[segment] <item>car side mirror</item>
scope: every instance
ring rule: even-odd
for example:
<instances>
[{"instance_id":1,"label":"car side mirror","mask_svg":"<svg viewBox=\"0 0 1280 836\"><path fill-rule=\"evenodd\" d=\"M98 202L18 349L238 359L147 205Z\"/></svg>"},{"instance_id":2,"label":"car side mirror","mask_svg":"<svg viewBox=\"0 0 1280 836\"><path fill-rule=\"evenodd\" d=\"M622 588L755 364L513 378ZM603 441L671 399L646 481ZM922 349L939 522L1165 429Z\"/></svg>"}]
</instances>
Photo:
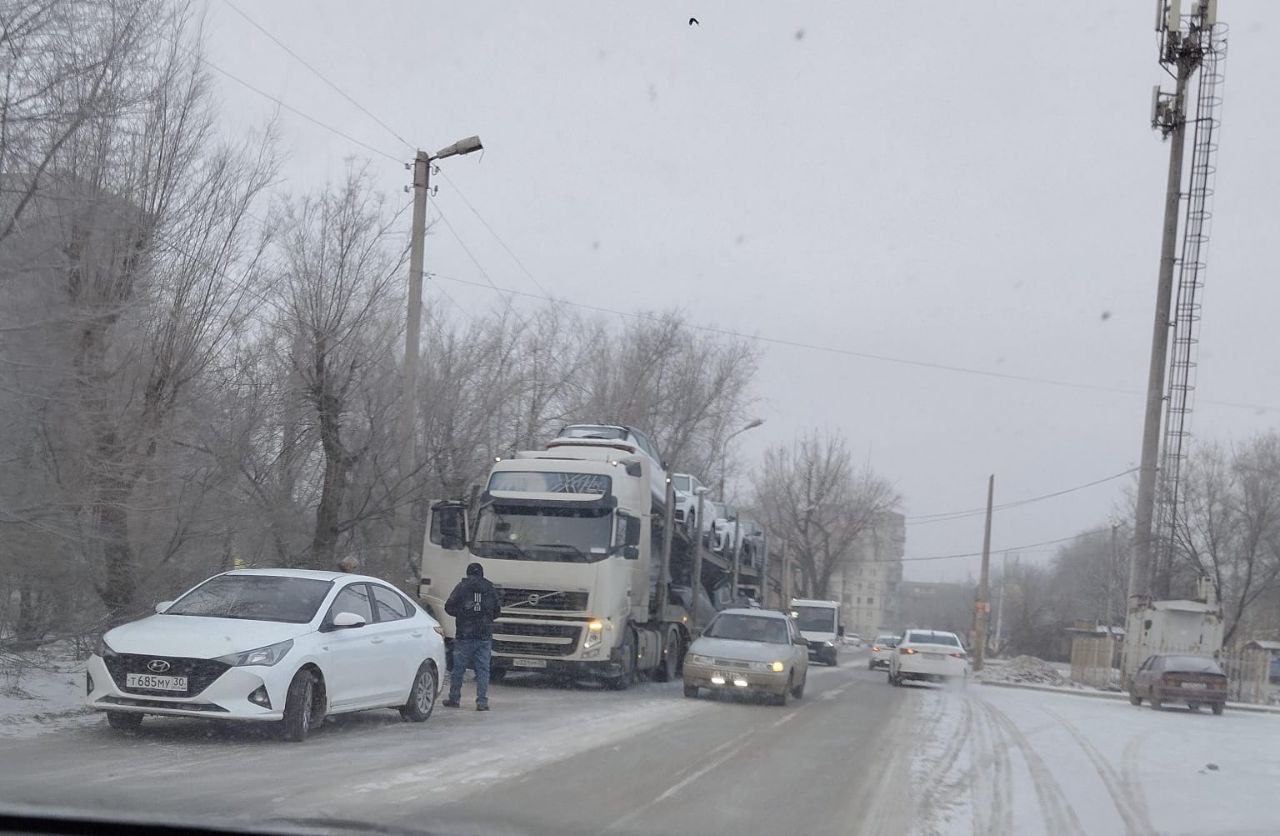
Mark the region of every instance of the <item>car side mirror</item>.
<instances>
[{"instance_id":1,"label":"car side mirror","mask_svg":"<svg viewBox=\"0 0 1280 836\"><path fill-rule=\"evenodd\" d=\"M638 547L633 545L623 546L622 553L623 558L627 560L636 560L639 558L640 554Z\"/></svg>"},{"instance_id":2,"label":"car side mirror","mask_svg":"<svg viewBox=\"0 0 1280 836\"><path fill-rule=\"evenodd\" d=\"M808 646L808 642L803 636L799 636L794 640L794 644L801 646Z\"/></svg>"},{"instance_id":3,"label":"car side mirror","mask_svg":"<svg viewBox=\"0 0 1280 836\"><path fill-rule=\"evenodd\" d=\"M155 611L158 614L164 614L171 607L174 602L172 601L163 601L156 604Z\"/></svg>"},{"instance_id":4,"label":"car side mirror","mask_svg":"<svg viewBox=\"0 0 1280 836\"><path fill-rule=\"evenodd\" d=\"M637 517L627 516L625 519L624 544L631 547L635 547L639 545L641 538L641 520Z\"/></svg>"},{"instance_id":5,"label":"car side mirror","mask_svg":"<svg viewBox=\"0 0 1280 836\"><path fill-rule=\"evenodd\" d=\"M340 612L333 618L332 625L335 628L341 629L358 628L366 625L366 619L360 615L349 612Z\"/></svg>"}]
</instances>

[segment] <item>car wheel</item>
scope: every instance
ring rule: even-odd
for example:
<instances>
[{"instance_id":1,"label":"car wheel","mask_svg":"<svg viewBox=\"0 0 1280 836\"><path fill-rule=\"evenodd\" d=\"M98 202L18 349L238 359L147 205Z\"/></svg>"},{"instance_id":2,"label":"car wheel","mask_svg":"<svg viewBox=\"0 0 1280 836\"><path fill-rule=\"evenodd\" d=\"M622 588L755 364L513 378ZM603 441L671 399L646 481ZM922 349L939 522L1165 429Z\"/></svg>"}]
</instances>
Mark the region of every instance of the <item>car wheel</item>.
<instances>
[{"instance_id":1,"label":"car wheel","mask_svg":"<svg viewBox=\"0 0 1280 836\"><path fill-rule=\"evenodd\" d=\"M796 689L792 691L792 696L798 700L803 698L804 693L807 682L807 673L806 676L802 678Z\"/></svg>"},{"instance_id":2,"label":"car wheel","mask_svg":"<svg viewBox=\"0 0 1280 836\"><path fill-rule=\"evenodd\" d=\"M1225 703L1221 702L1216 702L1211 705L1212 713L1217 716L1221 716L1224 712L1225 708Z\"/></svg>"},{"instance_id":3,"label":"car wheel","mask_svg":"<svg viewBox=\"0 0 1280 836\"><path fill-rule=\"evenodd\" d=\"M1159 692L1153 689L1150 694L1149 699L1151 707L1155 710L1162 710L1162 700Z\"/></svg>"},{"instance_id":4,"label":"car wheel","mask_svg":"<svg viewBox=\"0 0 1280 836\"><path fill-rule=\"evenodd\" d=\"M438 692L438 681L434 668L428 663L423 663L418 670L411 687L408 699L405 705L398 708L403 719L412 722L424 722L430 717L434 709Z\"/></svg>"},{"instance_id":5,"label":"car wheel","mask_svg":"<svg viewBox=\"0 0 1280 836\"><path fill-rule=\"evenodd\" d=\"M611 689L620 691L629 689L636 679L636 641L633 628L628 626L625 631L625 636L619 654L622 662L623 672L619 675L605 680L607 687Z\"/></svg>"},{"instance_id":6,"label":"car wheel","mask_svg":"<svg viewBox=\"0 0 1280 836\"><path fill-rule=\"evenodd\" d=\"M1132 705L1136 706L1140 706L1142 702L1142 697L1135 692L1130 692L1129 696L1129 700Z\"/></svg>"},{"instance_id":7,"label":"car wheel","mask_svg":"<svg viewBox=\"0 0 1280 836\"><path fill-rule=\"evenodd\" d=\"M316 723L317 682L315 674L310 670L299 670L290 684L287 693L284 711L283 736L286 741L299 742L305 739Z\"/></svg>"},{"instance_id":8,"label":"car wheel","mask_svg":"<svg viewBox=\"0 0 1280 836\"><path fill-rule=\"evenodd\" d=\"M140 713L108 711L106 717L109 726L114 729L121 730L131 730L139 727L144 716Z\"/></svg>"},{"instance_id":9,"label":"car wheel","mask_svg":"<svg viewBox=\"0 0 1280 836\"><path fill-rule=\"evenodd\" d=\"M875 664L873 660L869 660L867 666L868 670L874 670L875 668Z\"/></svg>"},{"instance_id":10,"label":"car wheel","mask_svg":"<svg viewBox=\"0 0 1280 836\"><path fill-rule=\"evenodd\" d=\"M675 629L670 629L662 650L662 655L654 674L654 678L660 682L674 681L677 677L681 645L678 633Z\"/></svg>"},{"instance_id":11,"label":"car wheel","mask_svg":"<svg viewBox=\"0 0 1280 836\"><path fill-rule=\"evenodd\" d=\"M887 675L888 683L892 686L897 687L901 685L901 680L890 670Z\"/></svg>"},{"instance_id":12,"label":"car wheel","mask_svg":"<svg viewBox=\"0 0 1280 836\"><path fill-rule=\"evenodd\" d=\"M1195 702L1188 702L1188 709L1193 712L1198 712L1201 706L1201 703Z\"/></svg>"},{"instance_id":13,"label":"car wheel","mask_svg":"<svg viewBox=\"0 0 1280 836\"><path fill-rule=\"evenodd\" d=\"M685 682L683 686L683 693L686 698L698 698L700 691L699 686Z\"/></svg>"},{"instance_id":14,"label":"car wheel","mask_svg":"<svg viewBox=\"0 0 1280 836\"><path fill-rule=\"evenodd\" d=\"M838 654L836 650L832 649L827 659L827 664L833 667L838 666Z\"/></svg>"}]
</instances>

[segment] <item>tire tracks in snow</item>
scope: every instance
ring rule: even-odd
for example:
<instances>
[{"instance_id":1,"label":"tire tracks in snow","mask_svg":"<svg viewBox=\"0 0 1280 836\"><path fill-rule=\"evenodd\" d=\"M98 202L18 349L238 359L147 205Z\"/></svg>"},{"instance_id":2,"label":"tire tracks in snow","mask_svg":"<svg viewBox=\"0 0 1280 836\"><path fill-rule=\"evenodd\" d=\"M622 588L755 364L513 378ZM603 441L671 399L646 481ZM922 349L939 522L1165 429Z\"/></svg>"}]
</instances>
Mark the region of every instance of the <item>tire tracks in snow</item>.
<instances>
[{"instance_id":1,"label":"tire tracks in snow","mask_svg":"<svg viewBox=\"0 0 1280 836\"><path fill-rule=\"evenodd\" d=\"M1117 811L1124 822L1126 834L1151 834L1156 832L1151 822L1141 790L1129 778L1118 773L1102 754L1079 730L1076 726L1057 713L1047 708L1041 709L1057 721L1077 743L1093 765L1109 794Z\"/></svg>"},{"instance_id":2,"label":"tire tracks in snow","mask_svg":"<svg viewBox=\"0 0 1280 836\"><path fill-rule=\"evenodd\" d=\"M1084 834L1083 830L1076 814L1061 787L1031 743L1008 716L990 703L979 698L980 707L990 720L993 729L1002 734L1020 753L1030 775L1047 831L1054 834Z\"/></svg>"},{"instance_id":3,"label":"tire tracks in snow","mask_svg":"<svg viewBox=\"0 0 1280 836\"><path fill-rule=\"evenodd\" d=\"M971 782L973 798L974 833L1013 835L1012 780L1012 764L1009 754L1009 748L989 714L979 708L971 770Z\"/></svg>"},{"instance_id":4,"label":"tire tracks in snow","mask_svg":"<svg viewBox=\"0 0 1280 836\"><path fill-rule=\"evenodd\" d=\"M969 786L971 770L957 768L960 756L972 739L973 725L973 707L967 698L962 700L959 720L950 728L943 722L946 711L945 695L926 690L922 695L927 702L932 702L935 709L924 722L923 739L933 742L940 740L943 734L950 733L940 752L923 767L919 785L931 788L921 803L921 816L926 825L936 824L964 793Z\"/></svg>"}]
</instances>

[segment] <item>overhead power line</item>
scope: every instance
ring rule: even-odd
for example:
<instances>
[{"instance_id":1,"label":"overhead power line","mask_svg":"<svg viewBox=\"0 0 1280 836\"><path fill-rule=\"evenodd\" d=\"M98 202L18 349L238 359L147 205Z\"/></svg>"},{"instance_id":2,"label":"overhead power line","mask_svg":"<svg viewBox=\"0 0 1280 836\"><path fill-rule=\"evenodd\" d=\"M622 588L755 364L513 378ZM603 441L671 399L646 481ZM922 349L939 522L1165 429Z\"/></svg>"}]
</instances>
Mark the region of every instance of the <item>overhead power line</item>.
<instances>
[{"instance_id":1,"label":"overhead power line","mask_svg":"<svg viewBox=\"0 0 1280 836\"><path fill-rule=\"evenodd\" d=\"M259 23L229 0L224 0L225 4L327 85L393 136L411 151L415 150L414 146L405 139L385 122L365 107L353 97L340 88L313 65L307 61Z\"/></svg>"},{"instance_id":2,"label":"overhead power line","mask_svg":"<svg viewBox=\"0 0 1280 836\"><path fill-rule=\"evenodd\" d=\"M1111 531L1108 527L1086 531L1072 536L1033 543L992 550L991 554L1005 554L1030 550L1040 547L1060 544ZM917 562L981 557L982 551L928 556L869 560L862 562L875 563Z\"/></svg>"},{"instance_id":3,"label":"overhead power line","mask_svg":"<svg viewBox=\"0 0 1280 836\"><path fill-rule=\"evenodd\" d=\"M1116 474L1073 487L1040 495L993 506L992 511L1002 511L1065 495L1116 480L1135 472L1139 469L1134 467ZM905 517L907 524L919 525L961 519L985 514L986 509L984 507L959 511L909 516Z\"/></svg>"}]
</instances>

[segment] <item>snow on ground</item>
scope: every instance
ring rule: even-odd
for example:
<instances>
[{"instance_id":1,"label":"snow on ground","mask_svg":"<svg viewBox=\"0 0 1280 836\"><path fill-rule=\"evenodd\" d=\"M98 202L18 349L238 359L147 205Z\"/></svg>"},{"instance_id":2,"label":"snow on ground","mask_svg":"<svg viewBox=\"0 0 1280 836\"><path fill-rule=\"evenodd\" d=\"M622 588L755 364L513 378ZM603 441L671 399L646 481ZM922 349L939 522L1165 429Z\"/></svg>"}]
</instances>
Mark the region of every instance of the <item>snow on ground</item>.
<instances>
[{"instance_id":1,"label":"snow on ground","mask_svg":"<svg viewBox=\"0 0 1280 836\"><path fill-rule=\"evenodd\" d=\"M19 653L6 653L0 657L0 737L28 736L56 727L84 721L89 713L83 706L84 661L76 659L68 644L57 644L35 651Z\"/></svg>"},{"instance_id":2,"label":"snow on ground","mask_svg":"<svg viewBox=\"0 0 1280 836\"><path fill-rule=\"evenodd\" d=\"M1230 711L1219 717L1182 708L1160 711L1116 701L1009 688L941 688L925 686L912 689L918 699L919 733L912 760L912 785L921 790L918 831L930 834L963 833L1203 834L1280 832L1280 813L1270 800L1280 783L1280 716Z\"/></svg>"},{"instance_id":3,"label":"snow on ground","mask_svg":"<svg viewBox=\"0 0 1280 836\"><path fill-rule=\"evenodd\" d=\"M1035 657L1023 655L1004 661L990 663L974 677L984 683L990 681L1048 685L1058 687L1082 687L1070 680L1069 666L1065 673L1057 666Z\"/></svg>"}]
</instances>

